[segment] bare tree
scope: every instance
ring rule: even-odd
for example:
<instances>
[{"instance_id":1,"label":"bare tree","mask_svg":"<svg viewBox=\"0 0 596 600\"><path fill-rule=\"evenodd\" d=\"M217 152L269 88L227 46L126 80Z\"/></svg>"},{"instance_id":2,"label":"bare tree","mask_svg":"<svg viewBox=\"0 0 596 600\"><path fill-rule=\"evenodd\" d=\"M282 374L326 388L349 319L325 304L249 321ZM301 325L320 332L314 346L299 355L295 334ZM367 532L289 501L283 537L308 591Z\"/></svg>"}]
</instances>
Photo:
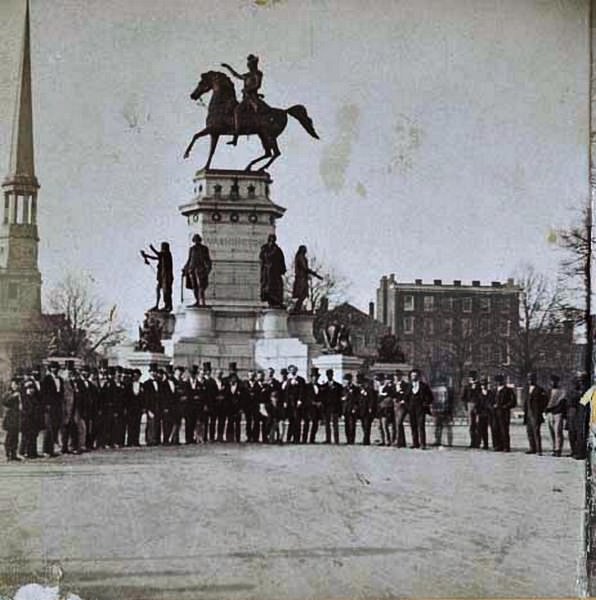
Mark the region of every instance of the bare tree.
<instances>
[{"instance_id":1,"label":"bare tree","mask_svg":"<svg viewBox=\"0 0 596 600\"><path fill-rule=\"evenodd\" d=\"M83 358L87 358L121 341L124 335L125 329L118 321L116 305L108 307L96 294L92 288L91 280L81 275L69 274L49 293L48 306L52 313L63 316L61 323L53 332L53 337L51 342L54 346L54 352L58 354Z\"/></svg>"},{"instance_id":2,"label":"bare tree","mask_svg":"<svg viewBox=\"0 0 596 600\"><path fill-rule=\"evenodd\" d=\"M584 208L579 222L566 229L559 230L554 237L560 247L565 251L566 255L561 264L561 270L567 281L570 289L583 296L582 309L578 310L579 321L585 327L586 339L586 351L584 357L584 369L591 379L593 371L594 327L592 316L592 282L591 278L592 262L592 248L595 241L592 231L592 217L591 210Z\"/></svg>"},{"instance_id":3,"label":"bare tree","mask_svg":"<svg viewBox=\"0 0 596 600\"><path fill-rule=\"evenodd\" d=\"M317 312L326 301L331 307L347 300L350 286L350 281L345 277L333 269L327 266L315 256L309 255L309 268L318 273L322 278L321 280L314 278L310 278L308 303L310 308L313 312ZM294 278L294 272L292 268L285 277L284 286L284 292L288 304L291 303Z\"/></svg>"},{"instance_id":4,"label":"bare tree","mask_svg":"<svg viewBox=\"0 0 596 600\"><path fill-rule=\"evenodd\" d=\"M520 289L519 304L519 325L513 324L509 336L495 338L496 348L507 358L505 370L517 378L518 382L524 382L529 374L547 365L563 368L569 368L571 348L569 348L567 360L560 359L564 364L556 365L555 353L556 337L570 317L572 311L566 301L565 290L560 280L552 281L542 274L537 272L531 265L525 265L517 275L516 280Z\"/></svg>"}]
</instances>

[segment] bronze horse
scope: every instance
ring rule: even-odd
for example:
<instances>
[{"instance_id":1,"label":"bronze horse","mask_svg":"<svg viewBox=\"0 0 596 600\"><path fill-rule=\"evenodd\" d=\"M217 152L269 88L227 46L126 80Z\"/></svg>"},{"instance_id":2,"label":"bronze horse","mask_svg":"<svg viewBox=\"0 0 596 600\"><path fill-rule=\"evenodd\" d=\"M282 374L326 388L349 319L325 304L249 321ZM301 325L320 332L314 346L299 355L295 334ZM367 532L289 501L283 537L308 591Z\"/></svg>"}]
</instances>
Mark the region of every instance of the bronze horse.
<instances>
[{"instance_id":1,"label":"bronze horse","mask_svg":"<svg viewBox=\"0 0 596 600\"><path fill-rule=\"evenodd\" d=\"M195 142L202 136L210 135L211 141L209 157L204 168L209 169L220 135L235 135L234 111L238 103L233 82L222 72L210 71L202 74L196 89L191 94L191 99L197 101L207 92L212 91L212 96L209 103L206 127L194 135L184 154L184 158L188 158ZM319 139L305 107L301 105L295 105L287 109L271 108L261 101L257 113L246 111L241 114L238 133L242 135L257 134L266 153L247 164L246 170L250 171L253 165L265 159L270 159L258 170L262 171L272 164L281 154L276 140L284 130L288 121L287 114L297 119L304 128L312 137Z\"/></svg>"}]
</instances>

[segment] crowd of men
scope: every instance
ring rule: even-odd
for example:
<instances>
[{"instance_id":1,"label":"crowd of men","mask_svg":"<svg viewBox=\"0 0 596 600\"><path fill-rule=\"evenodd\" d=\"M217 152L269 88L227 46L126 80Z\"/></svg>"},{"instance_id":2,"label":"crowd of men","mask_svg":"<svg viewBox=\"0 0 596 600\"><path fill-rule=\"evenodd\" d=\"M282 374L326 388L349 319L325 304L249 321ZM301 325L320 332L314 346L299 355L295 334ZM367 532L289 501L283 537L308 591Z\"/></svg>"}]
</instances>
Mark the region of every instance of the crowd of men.
<instances>
[{"instance_id":1,"label":"crowd of men","mask_svg":"<svg viewBox=\"0 0 596 600\"><path fill-rule=\"evenodd\" d=\"M41 441L44 456L52 457L69 453L75 454L105 448L189 444L213 442L288 443L316 443L319 427L324 428L324 443L340 444L340 423L346 444L355 444L359 428L361 444L370 445L373 425L377 420L381 445L406 446L406 422L409 426L412 448L427 448L426 417L431 415L434 426L434 446L453 445L454 396L443 379L432 388L422 380L419 369L412 369L407 376L399 370L390 376L379 373L371 380L362 373L345 375L341 383L335 380L333 370L327 370L323 378L315 367L305 380L295 365L281 370L277 378L274 369L250 371L242 381L233 362L227 374L220 370L212 371L210 363L189 368L150 366L148 377L143 380L141 370L107 366L75 368L74 362L68 362L63 370L57 362L50 362L43 378L39 370L29 370L11 380L9 389L3 396L6 456L8 460L36 459ZM494 387L472 371L462 397L469 421L471 447L488 449L490 430L493 450L508 452L510 448L509 428L512 408L516 406L516 394L501 375L496 377ZM561 456L563 425L567 421L572 452L577 455L578 436L574 414L584 382L579 381L573 394L562 391L557 378L553 377L550 391L546 391L530 378L524 409L531 452L541 453L540 426L546 413L553 440L553 455Z\"/></svg>"}]
</instances>

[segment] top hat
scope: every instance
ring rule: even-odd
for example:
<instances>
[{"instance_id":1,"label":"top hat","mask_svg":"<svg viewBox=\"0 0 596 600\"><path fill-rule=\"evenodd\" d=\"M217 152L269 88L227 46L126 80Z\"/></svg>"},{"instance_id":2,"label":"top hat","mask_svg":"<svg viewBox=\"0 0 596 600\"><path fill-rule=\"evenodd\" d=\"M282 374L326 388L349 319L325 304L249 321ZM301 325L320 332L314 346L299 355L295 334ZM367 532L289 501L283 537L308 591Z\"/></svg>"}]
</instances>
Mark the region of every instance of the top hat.
<instances>
[{"instance_id":1,"label":"top hat","mask_svg":"<svg viewBox=\"0 0 596 600\"><path fill-rule=\"evenodd\" d=\"M132 370L132 375L136 375L140 376L142 375L142 371L140 369L136 368L135 368L133 369Z\"/></svg>"},{"instance_id":2,"label":"top hat","mask_svg":"<svg viewBox=\"0 0 596 600\"><path fill-rule=\"evenodd\" d=\"M319 369L316 367L312 367L310 373L310 377L319 377Z\"/></svg>"},{"instance_id":3,"label":"top hat","mask_svg":"<svg viewBox=\"0 0 596 600\"><path fill-rule=\"evenodd\" d=\"M326 375L329 376L333 377L334 373L334 370L330 368L326 370Z\"/></svg>"},{"instance_id":4,"label":"top hat","mask_svg":"<svg viewBox=\"0 0 596 600\"><path fill-rule=\"evenodd\" d=\"M150 363L149 368L149 372L156 372L158 371L158 367L157 363Z\"/></svg>"},{"instance_id":5,"label":"top hat","mask_svg":"<svg viewBox=\"0 0 596 600\"><path fill-rule=\"evenodd\" d=\"M360 382L365 380L365 376L364 373L360 372L358 372L356 376L357 381L361 381Z\"/></svg>"},{"instance_id":6,"label":"top hat","mask_svg":"<svg viewBox=\"0 0 596 600\"><path fill-rule=\"evenodd\" d=\"M284 368L281 368L280 370L280 374L283 375L281 376L288 375L288 369Z\"/></svg>"},{"instance_id":7,"label":"top hat","mask_svg":"<svg viewBox=\"0 0 596 600\"><path fill-rule=\"evenodd\" d=\"M354 376L350 373L346 373L343 377L343 379L348 381L352 381L353 377Z\"/></svg>"},{"instance_id":8,"label":"top hat","mask_svg":"<svg viewBox=\"0 0 596 600\"><path fill-rule=\"evenodd\" d=\"M190 370L192 374L197 374L199 371L199 366L195 364L193 364Z\"/></svg>"},{"instance_id":9,"label":"top hat","mask_svg":"<svg viewBox=\"0 0 596 600\"><path fill-rule=\"evenodd\" d=\"M212 368L211 366L211 362L204 362L203 365L203 370L206 372L211 372Z\"/></svg>"},{"instance_id":10,"label":"top hat","mask_svg":"<svg viewBox=\"0 0 596 600\"><path fill-rule=\"evenodd\" d=\"M104 359L106 358L100 360L100 368L102 368L106 369L108 366L108 359Z\"/></svg>"},{"instance_id":11,"label":"top hat","mask_svg":"<svg viewBox=\"0 0 596 600\"><path fill-rule=\"evenodd\" d=\"M237 371L237 363L235 362L230 362L229 365L229 370L232 374L233 373Z\"/></svg>"},{"instance_id":12,"label":"top hat","mask_svg":"<svg viewBox=\"0 0 596 600\"><path fill-rule=\"evenodd\" d=\"M501 374L499 374L494 377L496 383L501 384L505 382L505 377Z\"/></svg>"},{"instance_id":13,"label":"top hat","mask_svg":"<svg viewBox=\"0 0 596 600\"><path fill-rule=\"evenodd\" d=\"M475 370L470 370L468 374L468 377L472 378L476 378L478 376L478 372Z\"/></svg>"}]
</instances>

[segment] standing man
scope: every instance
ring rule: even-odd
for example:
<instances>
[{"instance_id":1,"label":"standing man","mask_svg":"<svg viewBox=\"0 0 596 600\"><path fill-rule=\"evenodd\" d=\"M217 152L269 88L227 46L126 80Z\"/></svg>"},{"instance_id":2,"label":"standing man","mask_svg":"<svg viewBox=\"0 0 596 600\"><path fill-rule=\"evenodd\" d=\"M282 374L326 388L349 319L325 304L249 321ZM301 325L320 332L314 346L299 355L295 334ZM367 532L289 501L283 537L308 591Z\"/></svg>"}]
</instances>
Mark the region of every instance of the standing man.
<instances>
[{"instance_id":1,"label":"standing man","mask_svg":"<svg viewBox=\"0 0 596 600\"><path fill-rule=\"evenodd\" d=\"M567 393L567 407L566 416L570 448L572 457L577 458L582 456L581 441L582 437L581 432L582 423L581 422L582 411L583 407L580 402L582 396L585 390L585 373L581 372L574 377L573 388Z\"/></svg>"},{"instance_id":2,"label":"standing man","mask_svg":"<svg viewBox=\"0 0 596 600\"><path fill-rule=\"evenodd\" d=\"M346 442L349 446L355 444L356 430L356 423L358 412L358 406L360 390L353 382L353 377L351 373L344 374L343 403L343 408Z\"/></svg>"},{"instance_id":3,"label":"standing man","mask_svg":"<svg viewBox=\"0 0 596 600\"><path fill-rule=\"evenodd\" d=\"M560 387L560 377L554 373L551 377L551 388L549 394L548 402L544 411L547 416L547 421L551 438L553 449L552 455L558 457L562 455L564 423L566 408L566 395L565 390Z\"/></svg>"},{"instance_id":4,"label":"standing man","mask_svg":"<svg viewBox=\"0 0 596 600\"><path fill-rule=\"evenodd\" d=\"M201 243L202 239L199 234L195 234L192 239L193 245L190 247L187 261L182 271L186 281L185 286L188 289L192 289L195 299L193 307L206 306L205 296L205 292L208 286L208 277L212 268L212 262L210 256L208 247Z\"/></svg>"},{"instance_id":5,"label":"standing man","mask_svg":"<svg viewBox=\"0 0 596 600\"><path fill-rule=\"evenodd\" d=\"M206 423L206 408L205 385L204 376L197 364L191 366L189 377L186 383L187 404L187 408L185 428L185 444L202 443L207 440Z\"/></svg>"},{"instance_id":6,"label":"standing man","mask_svg":"<svg viewBox=\"0 0 596 600\"><path fill-rule=\"evenodd\" d=\"M516 400L514 391L505 384L505 377L500 374L495 377L495 381L497 385L494 404L495 418L501 444L500 450L506 452L510 452L510 417L511 411L516 405Z\"/></svg>"},{"instance_id":7,"label":"standing man","mask_svg":"<svg viewBox=\"0 0 596 600\"><path fill-rule=\"evenodd\" d=\"M366 379L363 373L357 373L357 385L359 392L357 403L357 418L360 420L363 432L362 445L370 445L371 441L371 434L372 424L376 414L376 396L374 388Z\"/></svg>"},{"instance_id":8,"label":"standing man","mask_svg":"<svg viewBox=\"0 0 596 600\"><path fill-rule=\"evenodd\" d=\"M149 377L143 384L143 388L144 410L147 416L146 424L145 441L147 446L161 445L161 395L159 377L157 364L152 363L149 368Z\"/></svg>"},{"instance_id":9,"label":"standing man","mask_svg":"<svg viewBox=\"0 0 596 600\"><path fill-rule=\"evenodd\" d=\"M434 438L435 436L434 446L441 448L443 447L443 432L446 430L447 446L451 447L453 444L453 430L452 426L453 412L453 397L447 384L445 377L439 377L437 381L437 385L432 389L433 397L431 408L431 414L434 420Z\"/></svg>"},{"instance_id":10,"label":"standing man","mask_svg":"<svg viewBox=\"0 0 596 600\"><path fill-rule=\"evenodd\" d=\"M319 368L312 367L310 375L310 382L305 385L304 392L304 427L302 433L302 443L315 443L323 405L323 392L322 388L318 382L319 378Z\"/></svg>"},{"instance_id":11,"label":"standing man","mask_svg":"<svg viewBox=\"0 0 596 600\"><path fill-rule=\"evenodd\" d=\"M524 399L524 419L529 445L529 449L525 454L542 454L541 431L541 424L544 422L543 413L548 403L549 398L546 392L537 382L537 376L534 372L528 375L528 384Z\"/></svg>"},{"instance_id":12,"label":"standing man","mask_svg":"<svg viewBox=\"0 0 596 600\"><path fill-rule=\"evenodd\" d=\"M377 399L378 413L381 437L381 445L386 446L390 446L395 443L396 436L395 427L395 420L394 401L395 391L390 380L386 378L383 373L378 373L376 377L377 389Z\"/></svg>"},{"instance_id":13,"label":"standing man","mask_svg":"<svg viewBox=\"0 0 596 600\"><path fill-rule=\"evenodd\" d=\"M256 379L256 374L254 370L248 371L247 379L244 384L245 395L242 399L242 404L241 409L244 413L246 433L246 441L251 443L258 442L260 430L259 410L259 406L261 399L261 394L262 390Z\"/></svg>"},{"instance_id":14,"label":"standing man","mask_svg":"<svg viewBox=\"0 0 596 600\"><path fill-rule=\"evenodd\" d=\"M286 272L285 258L282 250L276 243L277 238L274 234L270 234L266 243L261 248L259 257L261 266L261 300L267 302L270 308L284 308L283 301L283 276Z\"/></svg>"},{"instance_id":15,"label":"standing man","mask_svg":"<svg viewBox=\"0 0 596 600\"><path fill-rule=\"evenodd\" d=\"M62 408L64 392L64 384L61 378L58 374L60 368L58 363L54 361L48 365L48 372L41 382L41 392L42 402L44 406L44 435L43 452L51 457L57 456L55 449L55 444L57 440L62 417Z\"/></svg>"},{"instance_id":16,"label":"standing man","mask_svg":"<svg viewBox=\"0 0 596 600\"><path fill-rule=\"evenodd\" d=\"M479 382L480 389L477 398L477 402L476 406L478 422L478 441L486 451L489 447L488 437L489 439L489 426L492 426L491 415L494 410L494 394L489 386L488 377L482 377ZM501 444L496 442L498 435L497 431L493 426L492 430L493 446Z\"/></svg>"},{"instance_id":17,"label":"standing man","mask_svg":"<svg viewBox=\"0 0 596 600\"><path fill-rule=\"evenodd\" d=\"M2 426L6 434L4 442L7 461L17 461L22 459L17 453L19 439L20 419L21 401L20 382L18 378L14 377L10 382L9 390L5 392L2 398L2 402L4 409L4 414Z\"/></svg>"},{"instance_id":18,"label":"standing man","mask_svg":"<svg viewBox=\"0 0 596 600\"><path fill-rule=\"evenodd\" d=\"M246 401L245 400L246 391L243 387L235 370L228 378L226 389L226 398L227 428L225 438L227 442L241 443L241 410ZM257 392L256 398L257 404L257 416L255 421L253 421L252 440L249 441L259 442L260 421L258 419L258 404L260 400L260 393Z\"/></svg>"},{"instance_id":19,"label":"standing man","mask_svg":"<svg viewBox=\"0 0 596 600\"><path fill-rule=\"evenodd\" d=\"M412 435L412 448L419 448L426 449L426 441L425 418L428 411L429 413L433 398L431 389L425 382L421 381L420 372L418 369L412 369L409 375L410 379L410 383L408 395L408 410Z\"/></svg>"},{"instance_id":20,"label":"standing man","mask_svg":"<svg viewBox=\"0 0 596 600\"><path fill-rule=\"evenodd\" d=\"M395 432L395 446L401 448L406 447L406 441L404 421L408 411L407 403L409 388L408 382L404 378L403 372L398 369L395 373L393 382L394 398Z\"/></svg>"},{"instance_id":21,"label":"standing man","mask_svg":"<svg viewBox=\"0 0 596 600\"><path fill-rule=\"evenodd\" d=\"M23 385L22 403L21 444L21 450L20 454L32 459L40 458L37 451L37 439L39 428L39 407L40 399L35 383L31 378L27 378Z\"/></svg>"},{"instance_id":22,"label":"standing man","mask_svg":"<svg viewBox=\"0 0 596 600\"><path fill-rule=\"evenodd\" d=\"M126 447L136 447L140 446L140 433L142 413L145 405L144 394L144 389L140 380L142 373L138 368L132 371L132 380L127 384L125 393L127 418L126 427L127 431L126 442Z\"/></svg>"},{"instance_id":23,"label":"standing man","mask_svg":"<svg viewBox=\"0 0 596 600\"><path fill-rule=\"evenodd\" d=\"M301 424L303 417L303 400L304 388L306 383L303 377L299 376L297 366L293 365L288 365L288 377L286 389L286 397L289 417L288 436L288 440L296 444L301 442Z\"/></svg>"},{"instance_id":24,"label":"standing man","mask_svg":"<svg viewBox=\"0 0 596 600\"><path fill-rule=\"evenodd\" d=\"M341 408L343 392L342 385L334 380L334 373L333 369L327 369L326 374L327 380L321 387L323 406L323 410L325 425L326 444L330 444L332 440L332 432L333 434L333 444L339 444L339 417L341 413Z\"/></svg>"},{"instance_id":25,"label":"standing man","mask_svg":"<svg viewBox=\"0 0 596 600\"><path fill-rule=\"evenodd\" d=\"M474 370L469 372L468 382L464 387L462 393L462 403L466 410L468 420L470 439L470 448L480 448L480 439L478 427L478 410L477 405L479 401L479 394L480 388L478 380L478 372Z\"/></svg>"}]
</instances>

